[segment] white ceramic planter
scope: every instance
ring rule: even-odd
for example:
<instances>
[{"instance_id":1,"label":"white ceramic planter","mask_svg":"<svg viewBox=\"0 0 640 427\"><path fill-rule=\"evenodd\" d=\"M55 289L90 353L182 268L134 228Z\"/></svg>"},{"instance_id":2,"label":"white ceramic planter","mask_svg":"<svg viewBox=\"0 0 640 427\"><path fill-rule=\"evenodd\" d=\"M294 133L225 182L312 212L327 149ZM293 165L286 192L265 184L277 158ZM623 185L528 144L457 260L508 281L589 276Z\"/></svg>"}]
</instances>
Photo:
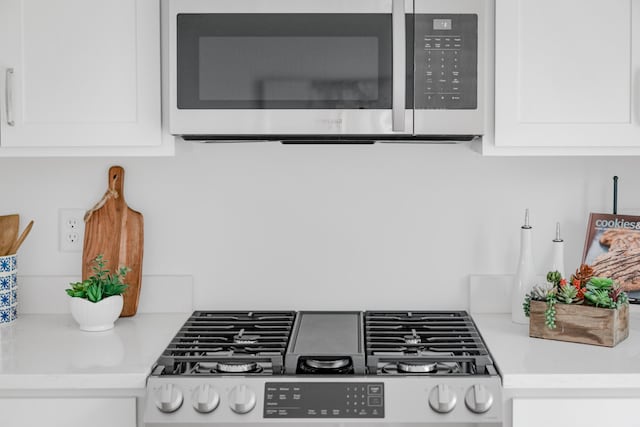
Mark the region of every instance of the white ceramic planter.
<instances>
[{"instance_id":1,"label":"white ceramic planter","mask_svg":"<svg viewBox=\"0 0 640 427\"><path fill-rule=\"evenodd\" d=\"M79 325L81 330L86 331L105 331L113 328L115 320L119 317L123 306L123 299L122 295L116 295L104 299L96 303L90 301L82 298L74 297L70 298L70 307L72 316Z\"/></svg>"}]
</instances>

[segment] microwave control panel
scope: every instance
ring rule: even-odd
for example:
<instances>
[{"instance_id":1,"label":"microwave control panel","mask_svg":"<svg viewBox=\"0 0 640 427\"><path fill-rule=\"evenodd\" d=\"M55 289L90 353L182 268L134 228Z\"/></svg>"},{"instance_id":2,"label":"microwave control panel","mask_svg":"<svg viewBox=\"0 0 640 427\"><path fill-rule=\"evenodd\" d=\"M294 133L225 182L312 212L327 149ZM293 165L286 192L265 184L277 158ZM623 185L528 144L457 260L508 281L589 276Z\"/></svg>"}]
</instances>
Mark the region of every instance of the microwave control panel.
<instances>
[{"instance_id":1,"label":"microwave control panel","mask_svg":"<svg viewBox=\"0 0 640 427\"><path fill-rule=\"evenodd\" d=\"M478 64L478 16L474 14L415 14L415 87L414 95L416 109L477 109Z\"/></svg>"}]
</instances>

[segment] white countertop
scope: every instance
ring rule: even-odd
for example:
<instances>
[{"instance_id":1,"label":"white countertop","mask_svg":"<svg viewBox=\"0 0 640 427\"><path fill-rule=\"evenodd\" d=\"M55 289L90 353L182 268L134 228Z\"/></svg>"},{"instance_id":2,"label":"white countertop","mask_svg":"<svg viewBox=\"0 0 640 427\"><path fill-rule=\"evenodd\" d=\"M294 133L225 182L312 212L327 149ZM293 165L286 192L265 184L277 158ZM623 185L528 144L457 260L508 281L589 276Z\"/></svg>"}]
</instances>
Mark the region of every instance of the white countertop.
<instances>
[{"instance_id":1,"label":"white countertop","mask_svg":"<svg viewBox=\"0 0 640 427\"><path fill-rule=\"evenodd\" d=\"M69 314L39 314L21 315L14 325L0 327L0 390L87 389L143 389L152 366L189 315L185 313L173 314L138 314L133 317L118 319L113 330L102 332L82 332Z\"/></svg>"},{"instance_id":2,"label":"white countertop","mask_svg":"<svg viewBox=\"0 0 640 427\"><path fill-rule=\"evenodd\" d=\"M143 389L154 363L190 314L139 314L133 317L118 319L115 329L104 332L82 332L69 314L40 314L22 315L13 325L0 328L0 390L123 389ZM474 319L500 371L505 389L577 388L582 389L631 388L640 389L640 311L633 307L630 317L630 336L613 348L532 338L528 337L528 325L513 324L508 314L472 314Z\"/></svg>"},{"instance_id":3,"label":"white countertop","mask_svg":"<svg viewBox=\"0 0 640 427\"><path fill-rule=\"evenodd\" d=\"M511 316L507 314L476 314L472 315L502 376L504 389L569 388L585 389L630 388L640 389L640 312L639 307L633 307L630 311L630 336L613 348L528 337L528 325L511 323Z\"/></svg>"}]
</instances>

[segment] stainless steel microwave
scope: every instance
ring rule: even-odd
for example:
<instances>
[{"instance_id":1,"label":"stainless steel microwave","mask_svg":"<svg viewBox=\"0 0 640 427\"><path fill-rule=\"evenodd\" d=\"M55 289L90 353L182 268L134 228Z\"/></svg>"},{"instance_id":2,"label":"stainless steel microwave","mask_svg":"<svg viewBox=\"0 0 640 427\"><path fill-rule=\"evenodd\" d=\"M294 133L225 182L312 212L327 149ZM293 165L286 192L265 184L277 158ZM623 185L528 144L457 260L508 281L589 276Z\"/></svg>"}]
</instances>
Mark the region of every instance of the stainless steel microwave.
<instances>
[{"instance_id":1,"label":"stainless steel microwave","mask_svg":"<svg viewBox=\"0 0 640 427\"><path fill-rule=\"evenodd\" d=\"M485 34L487 30L487 0L168 0L165 11L168 36L169 126L172 134L195 140L264 139L312 141L387 140L410 139L439 140L472 138L483 134L485 107Z\"/></svg>"}]
</instances>

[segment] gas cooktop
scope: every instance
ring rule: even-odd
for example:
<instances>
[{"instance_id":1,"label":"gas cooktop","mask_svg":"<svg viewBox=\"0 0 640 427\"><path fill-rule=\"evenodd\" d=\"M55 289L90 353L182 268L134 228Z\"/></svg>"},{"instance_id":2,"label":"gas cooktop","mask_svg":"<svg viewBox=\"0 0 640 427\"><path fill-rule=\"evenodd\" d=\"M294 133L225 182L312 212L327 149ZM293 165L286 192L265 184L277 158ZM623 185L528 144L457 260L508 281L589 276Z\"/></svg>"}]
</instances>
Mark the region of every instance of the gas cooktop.
<instances>
[{"instance_id":1,"label":"gas cooktop","mask_svg":"<svg viewBox=\"0 0 640 427\"><path fill-rule=\"evenodd\" d=\"M260 422L285 423L289 424L324 421L329 425L352 422L381 425L441 424L501 426L502 408L500 379L489 353L471 317L463 311L196 311L191 315L160 357L148 381L145 420L147 426L176 426L188 423L250 425Z\"/></svg>"}]
</instances>

